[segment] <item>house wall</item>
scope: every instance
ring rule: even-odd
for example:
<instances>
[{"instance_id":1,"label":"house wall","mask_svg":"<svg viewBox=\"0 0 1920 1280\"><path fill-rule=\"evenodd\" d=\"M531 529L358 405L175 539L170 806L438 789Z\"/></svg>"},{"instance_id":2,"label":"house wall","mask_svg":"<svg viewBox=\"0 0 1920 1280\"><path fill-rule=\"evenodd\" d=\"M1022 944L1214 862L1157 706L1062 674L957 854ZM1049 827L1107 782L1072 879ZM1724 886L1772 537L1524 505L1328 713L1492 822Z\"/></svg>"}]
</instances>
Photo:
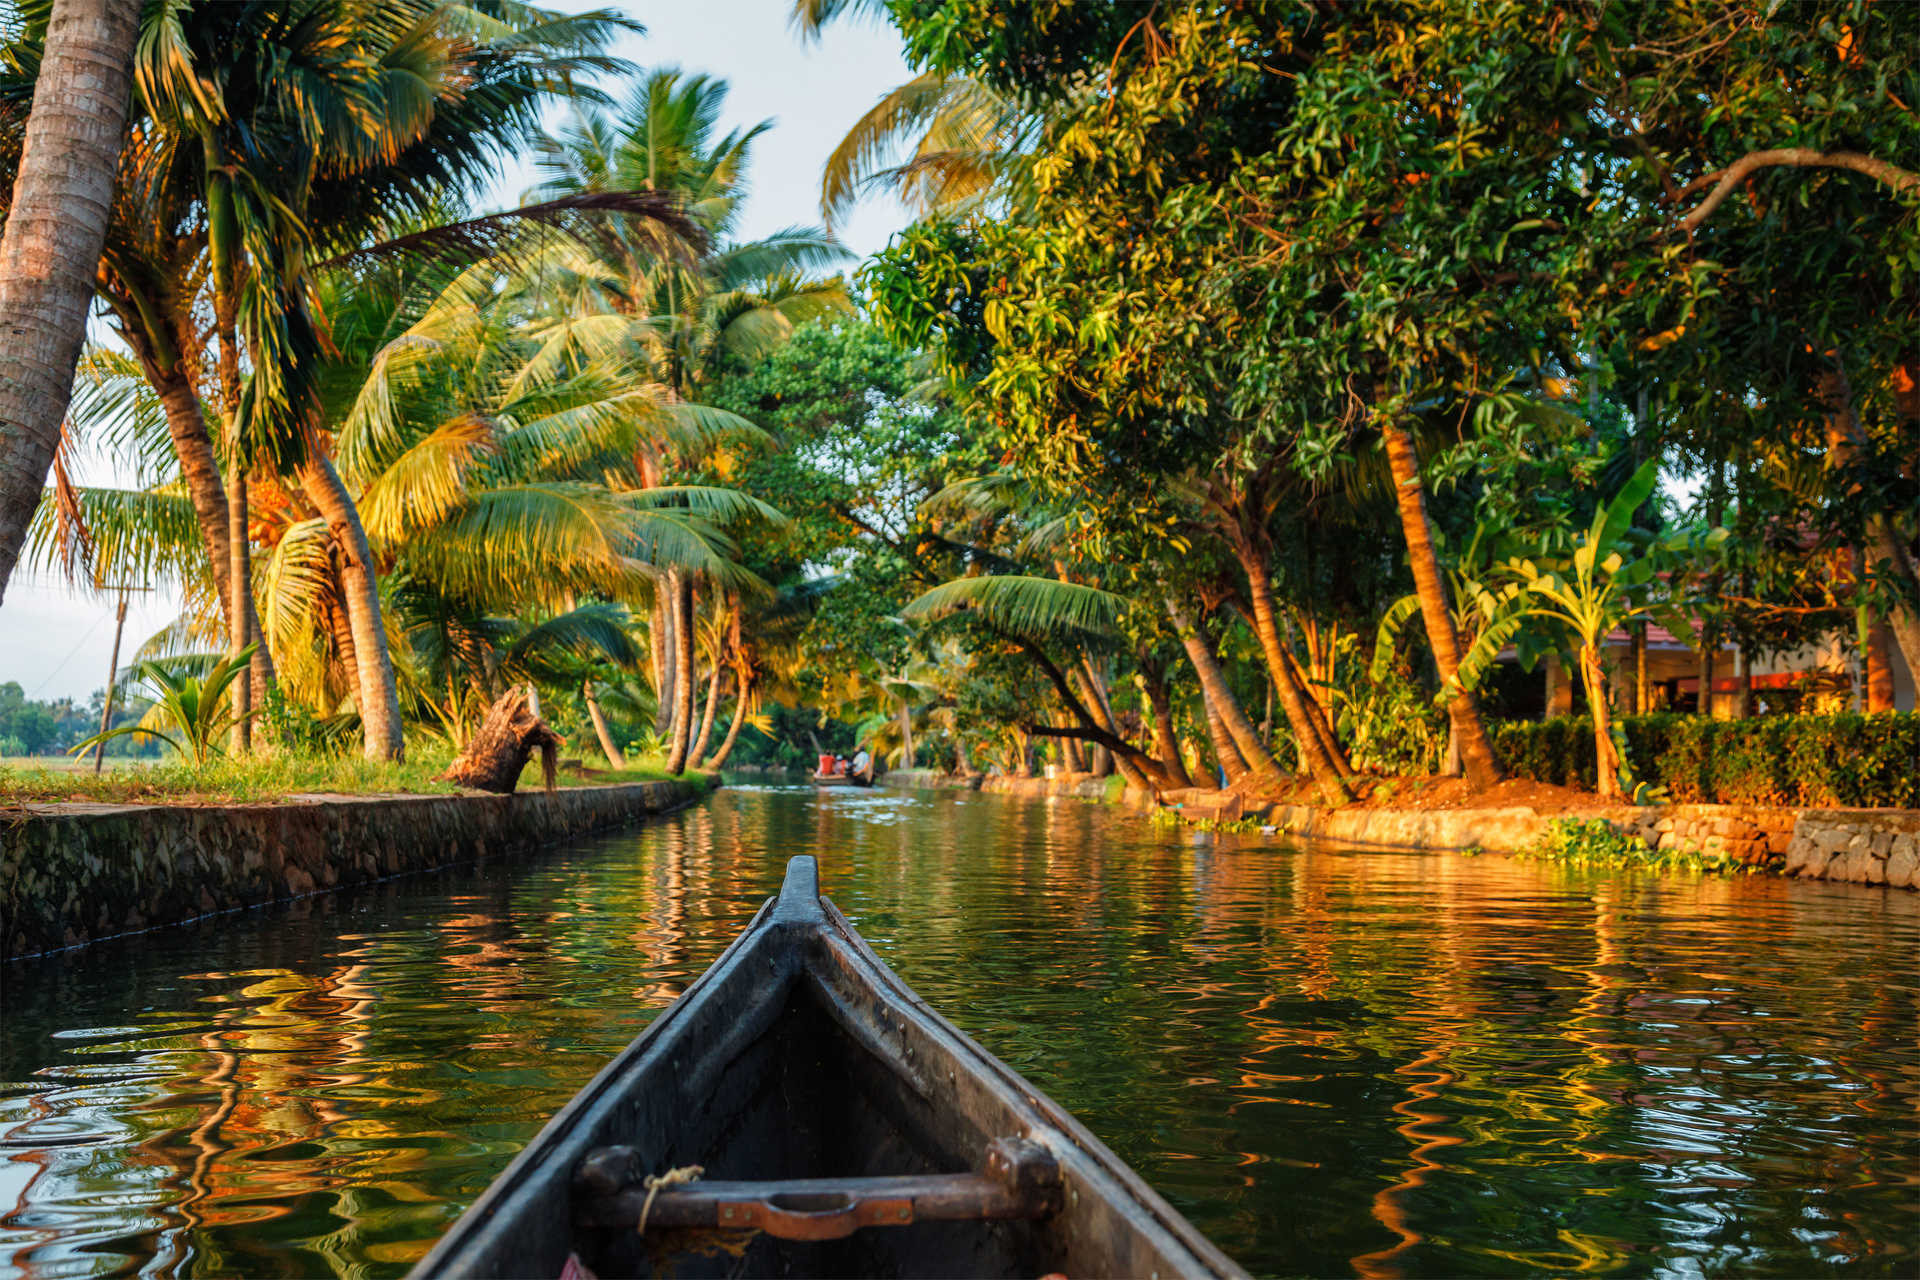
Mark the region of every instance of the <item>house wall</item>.
<instances>
[{"instance_id":1,"label":"house wall","mask_svg":"<svg viewBox=\"0 0 1920 1280\"><path fill-rule=\"evenodd\" d=\"M1852 638L1838 630L1816 642L1791 651L1756 656L1751 667L1755 678L1825 672L1844 682L1852 681ZM1676 681L1682 698L1698 694L1699 656L1696 651L1669 644L1648 649L1648 682L1657 689L1666 682ZM1731 718L1737 710L1738 692L1719 686L1732 679L1737 667L1738 651L1729 645L1716 654L1712 712L1718 718ZM1890 645L1889 669L1893 678L1896 710L1916 710L1915 681L1896 645ZM1623 641L1608 644L1607 659L1619 679L1632 679L1632 656L1630 646ZM1817 709L1832 712L1850 710L1854 704L1849 685L1844 684ZM1548 714L1569 714L1572 689L1562 686L1559 709ZM1756 713L1766 711L1767 689L1754 689Z\"/></svg>"}]
</instances>

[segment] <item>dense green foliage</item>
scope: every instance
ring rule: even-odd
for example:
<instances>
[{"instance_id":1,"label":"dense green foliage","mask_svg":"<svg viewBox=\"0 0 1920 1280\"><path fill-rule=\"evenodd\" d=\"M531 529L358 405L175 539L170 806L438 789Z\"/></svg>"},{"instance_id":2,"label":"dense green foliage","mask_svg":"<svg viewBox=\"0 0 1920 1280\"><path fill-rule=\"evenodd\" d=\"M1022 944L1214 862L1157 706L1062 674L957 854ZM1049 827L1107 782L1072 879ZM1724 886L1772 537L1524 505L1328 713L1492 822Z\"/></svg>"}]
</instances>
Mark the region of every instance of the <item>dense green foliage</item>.
<instances>
[{"instance_id":1,"label":"dense green foliage","mask_svg":"<svg viewBox=\"0 0 1920 1280\"><path fill-rule=\"evenodd\" d=\"M901 341L921 345L1055 531L1046 556L1064 581L1113 589L1151 610L1167 592L1252 633L1294 745L1329 796L1361 740L1304 697L1340 683L1324 635L1393 617L1411 573L1437 671L1375 663L1371 680L1411 674L1444 702L1475 781L1497 777L1491 752L1476 758L1475 678L1503 644L1576 658L1601 743L1620 682L1602 649L1619 624L1649 610L1762 654L1887 625L1911 663L1920 659L1914 543L1920 422L1910 358L1920 246L1920 178L1899 163L1914 151L1920 58L1886 11L1847 1L1766 9L1724 0L1561 7L1508 3L1239 4L1143 9L1036 3L889 6L919 66L1018 98L1037 121L1020 181L989 211L967 205L914 226L866 273L882 323ZM1341 548L1333 574L1315 566L1315 543ZM1664 524L1665 560L1635 553ZM1347 708L1379 701L1348 686L1337 697Z\"/></svg>"},{"instance_id":2,"label":"dense green foliage","mask_svg":"<svg viewBox=\"0 0 1920 1280\"><path fill-rule=\"evenodd\" d=\"M1637 780L1663 788L1675 802L1848 807L1920 807L1920 718L1909 714L1771 715L1748 720L1717 720L1694 716L1655 714L1619 719L1630 765ZM1595 744L1589 724L1565 717L1538 723L1499 723L1493 729L1496 743L1515 775L1551 784L1592 788L1595 783Z\"/></svg>"},{"instance_id":3,"label":"dense green foliage","mask_svg":"<svg viewBox=\"0 0 1920 1280\"><path fill-rule=\"evenodd\" d=\"M358 727L370 755L464 736L509 684L537 687L550 722L606 754L797 761L857 743L898 764L1090 771L1163 793L1219 779L1273 795L1303 777L1327 804L1352 799L1358 776L1458 771L1484 789L1509 772L1697 798L1889 800L1912 790L1870 751L1848 779L1780 694L1712 694L1758 663L1819 649L1827 705L1888 710L1895 653L1920 666L1920 364L1912 349L1920 259L1920 54L1890 10L1859 1L1615 0L1576 6L1430 0L1134 6L1048 0L799 4L803 31L857 9L896 25L916 73L856 124L823 175L827 213L887 185L921 215L847 285L832 237L802 225L753 241L738 234L751 159L770 125L725 129L725 85L677 70L630 76L603 51L622 20L487 3L302 0L297 30L247 9L246 48L226 46L215 5L187 0L149 19L136 124L101 286L124 342L88 356L75 431L142 459L136 491L50 490L37 527L39 553L83 578L170 576L188 587L190 612L143 656L260 650L249 681L267 743L326 752ZM539 205L465 217L487 157L526 139L540 163ZM1540 708L1547 662L1581 687L1588 745L1493 722ZM1637 688L1648 621L1701 651ZM17 109L39 31L29 23L0 62L0 110ZM1634 716L1687 706L1764 726ZM274 57L303 70L292 89L259 73Z\"/></svg>"}]
</instances>

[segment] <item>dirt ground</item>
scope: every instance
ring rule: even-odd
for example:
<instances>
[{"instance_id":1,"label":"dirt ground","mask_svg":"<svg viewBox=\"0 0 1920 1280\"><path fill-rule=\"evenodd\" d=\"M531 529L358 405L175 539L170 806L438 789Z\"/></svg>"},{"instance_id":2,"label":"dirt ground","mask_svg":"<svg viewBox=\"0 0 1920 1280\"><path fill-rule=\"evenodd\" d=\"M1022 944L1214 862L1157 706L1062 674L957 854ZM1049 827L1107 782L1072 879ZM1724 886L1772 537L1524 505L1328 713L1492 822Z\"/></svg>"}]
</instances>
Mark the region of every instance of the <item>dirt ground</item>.
<instances>
[{"instance_id":1,"label":"dirt ground","mask_svg":"<svg viewBox=\"0 0 1920 1280\"><path fill-rule=\"evenodd\" d=\"M1354 789L1360 797L1352 808L1443 810L1530 807L1540 812L1596 809L1608 805L1595 793L1523 779L1509 779L1486 791L1475 791L1463 777L1374 778L1365 777L1354 780ZM1296 804L1320 804L1320 797L1308 779L1297 779L1282 795L1260 798Z\"/></svg>"}]
</instances>

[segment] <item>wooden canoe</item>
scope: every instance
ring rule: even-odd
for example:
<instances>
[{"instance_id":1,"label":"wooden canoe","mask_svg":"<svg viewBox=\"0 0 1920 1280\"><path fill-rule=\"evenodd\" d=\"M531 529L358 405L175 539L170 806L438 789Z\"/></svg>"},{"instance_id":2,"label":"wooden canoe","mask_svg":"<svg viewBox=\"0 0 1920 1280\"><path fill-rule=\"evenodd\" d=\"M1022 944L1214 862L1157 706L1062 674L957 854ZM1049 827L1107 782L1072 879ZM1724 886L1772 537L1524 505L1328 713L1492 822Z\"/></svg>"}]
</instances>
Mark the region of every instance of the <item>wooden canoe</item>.
<instances>
[{"instance_id":1,"label":"wooden canoe","mask_svg":"<svg viewBox=\"0 0 1920 1280\"><path fill-rule=\"evenodd\" d=\"M817 1276L1236 1277L1245 1274L1072 1117L931 1009L879 960L834 906L820 897L813 858L791 860L784 886L718 960L549 1123L414 1270L413 1277Z\"/></svg>"},{"instance_id":2,"label":"wooden canoe","mask_svg":"<svg viewBox=\"0 0 1920 1280\"><path fill-rule=\"evenodd\" d=\"M870 787L874 785L872 777L850 773L844 774L813 774L812 779L817 787L840 787L844 786L863 787Z\"/></svg>"}]
</instances>

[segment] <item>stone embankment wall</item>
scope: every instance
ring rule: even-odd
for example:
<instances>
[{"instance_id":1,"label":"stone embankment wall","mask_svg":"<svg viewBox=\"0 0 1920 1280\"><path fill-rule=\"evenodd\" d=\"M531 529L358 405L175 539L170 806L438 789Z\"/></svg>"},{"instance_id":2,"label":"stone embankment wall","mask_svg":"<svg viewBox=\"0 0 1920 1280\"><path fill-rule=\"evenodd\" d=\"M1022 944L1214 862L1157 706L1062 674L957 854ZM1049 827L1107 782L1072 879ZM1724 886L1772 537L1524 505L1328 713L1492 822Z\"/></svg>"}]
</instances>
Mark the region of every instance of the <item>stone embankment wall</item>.
<instances>
[{"instance_id":1,"label":"stone embankment wall","mask_svg":"<svg viewBox=\"0 0 1920 1280\"><path fill-rule=\"evenodd\" d=\"M1252 821L1292 836L1366 847L1398 849L1474 849L1515 854L1543 839L1558 818L1605 819L1619 832L1638 837L1653 849L1729 854L1745 864L1792 877L1920 889L1920 811L1888 809L1833 810L1697 804L1601 807L1572 814L1542 814L1532 808L1437 810L1351 807L1331 810L1309 805L1260 805L1228 792L1196 790L1162 797L1196 821ZM1111 780L1069 775L1049 779L994 776L985 780L984 791L1034 796L1059 795L1102 801L1111 795ZM1122 798L1125 803L1151 807L1152 798L1130 790Z\"/></svg>"},{"instance_id":2,"label":"stone embankment wall","mask_svg":"<svg viewBox=\"0 0 1920 1280\"><path fill-rule=\"evenodd\" d=\"M0 811L0 959L42 952L101 938L412 872L478 860L525 855L590 832L624 826L683 805L707 794L711 779L694 779L524 792L515 795L295 796L282 803L195 807L151 805L50 804Z\"/></svg>"},{"instance_id":3,"label":"stone embankment wall","mask_svg":"<svg viewBox=\"0 0 1920 1280\"><path fill-rule=\"evenodd\" d=\"M883 773L878 780L880 785L908 788L943 789L980 789L983 781L982 775L956 775L933 769L894 769Z\"/></svg>"}]
</instances>

